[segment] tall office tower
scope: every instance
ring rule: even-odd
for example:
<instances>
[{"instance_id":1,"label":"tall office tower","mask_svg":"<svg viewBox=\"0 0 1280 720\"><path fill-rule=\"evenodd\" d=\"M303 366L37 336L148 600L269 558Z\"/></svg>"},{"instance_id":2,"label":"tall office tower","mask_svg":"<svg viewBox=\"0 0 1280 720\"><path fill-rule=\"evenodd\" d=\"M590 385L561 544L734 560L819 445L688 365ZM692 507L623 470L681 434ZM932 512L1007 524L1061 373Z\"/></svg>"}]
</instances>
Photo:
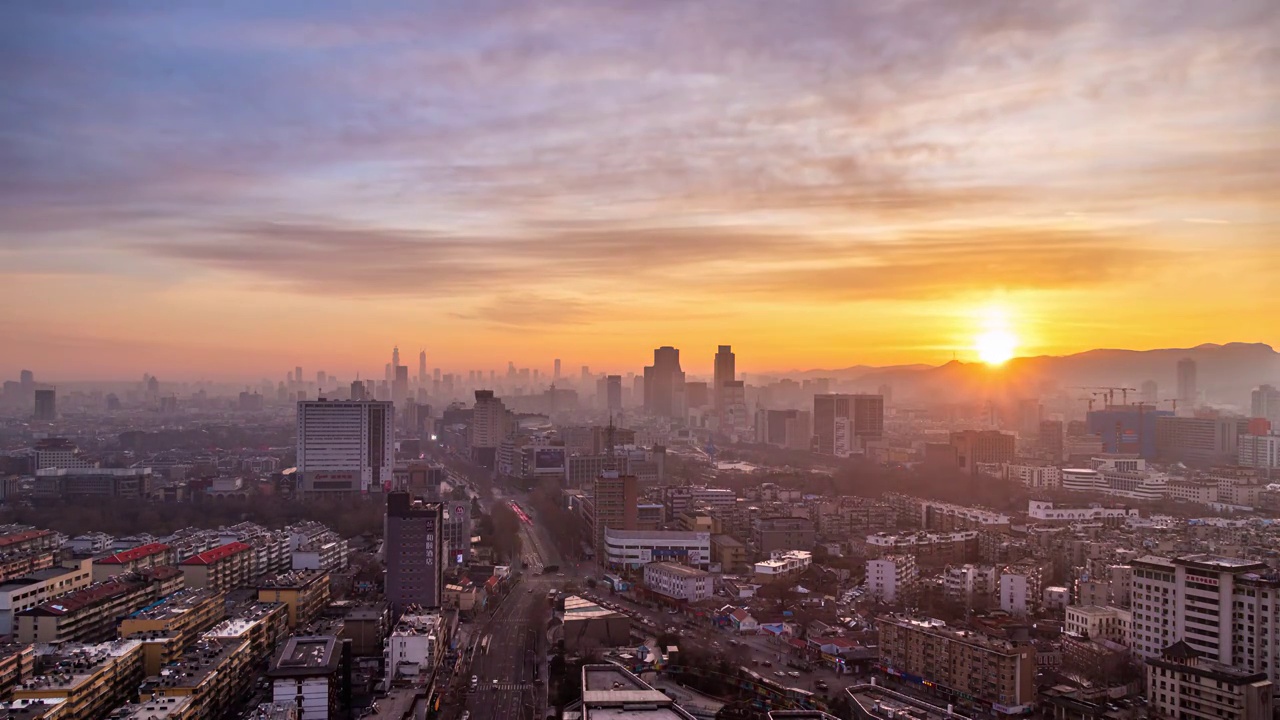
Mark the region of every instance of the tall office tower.
<instances>
[{"instance_id":1,"label":"tall office tower","mask_svg":"<svg viewBox=\"0 0 1280 720\"><path fill-rule=\"evenodd\" d=\"M391 363L393 367L398 367L400 364L400 359L398 345L393 347L393 350Z\"/></svg>"},{"instance_id":2,"label":"tall office tower","mask_svg":"<svg viewBox=\"0 0 1280 720\"><path fill-rule=\"evenodd\" d=\"M34 419L39 422L51 422L55 421L57 416L56 407L56 393L55 389L49 388L47 389L36 389L34 392Z\"/></svg>"},{"instance_id":3,"label":"tall office tower","mask_svg":"<svg viewBox=\"0 0 1280 720\"><path fill-rule=\"evenodd\" d=\"M644 368L644 409L649 415L676 419L685 417L685 373L680 369L679 350L669 346L663 346L654 350L654 364Z\"/></svg>"},{"instance_id":4,"label":"tall office tower","mask_svg":"<svg viewBox=\"0 0 1280 720\"><path fill-rule=\"evenodd\" d=\"M297 470L301 477L303 493L314 497L354 495L373 491L380 492L392 481L394 465L394 406L389 402L367 401L299 401L297 408Z\"/></svg>"},{"instance_id":5,"label":"tall office tower","mask_svg":"<svg viewBox=\"0 0 1280 720\"><path fill-rule=\"evenodd\" d=\"M392 402L398 406L402 405L408 396L409 387L408 382L408 366L397 365L395 368L395 373L392 385Z\"/></svg>"},{"instance_id":6,"label":"tall office tower","mask_svg":"<svg viewBox=\"0 0 1280 720\"><path fill-rule=\"evenodd\" d=\"M606 378L606 409L611 413L621 412L622 408L622 377L619 375L608 375Z\"/></svg>"},{"instance_id":7,"label":"tall office tower","mask_svg":"<svg viewBox=\"0 0 1280 720\"><path fill-rule=\"evenodd\" d=\"M882 396L866 394L815 394L813 416L816 452L830 455L837 454L837 450L847 453L856 451L862 442L878 439L882 436L884 424L884 402ZM841 442L837 443L838 434Z\"/></svg>"},{"instance_id":8,"label":"tall office tower","mask_svg":"<svg viewBox=\"0 0 1280 720\"><path fill-rule=\"evenodd\" d=\"M1055 463L1064 461L1065 433L1064 423L1060 420L1042 420L1039 427L1038 438L1038 446L1041 452Z\"/></svg>"},{"instance_id":9,"label":"tall office tower","mask_svg":"<svg viewBox=\"0 0 1280 720\"><path fill-rule=\"evenodd\" d=\"M722 389L726 382L736 380L736 357L729 345L720 345L714 359L714 371L712 391L712 403L717 410L723 406L722 395Z\"/></svg>"},{"instance_id":10,"label":"tall office tower","mask_svg":"<svg viewBox=\"0 0 1280 720\"><path fill-rule=\"evenodd\" d=\"M616 469L607 469L594 479L591 514L596 560L602 567L608 556L605 544L605 528L628 530L636 530L638 523L638 477L622 474Z\"/></svg>"},{"instance_id":11,"label":"tall office tower","mask_svg":"<svg viewBox=\"0 0 1280 720\"><path fill-rule=\"evenodd\" d=\"M559 382L561 375L561 359L557 358L554 361L553 380Z\"/></svg>"},{"instance_id":12,"label":"tall office tower","mask_svg":"<svg viewBox=\"0 0 1280 720\"><path fill-rule=\"evenodd\" d=\"M495 396L492 390L476 390L472 419L469 429L469 443L473 460L484 467L493 468L496 460L496 449L507 436L507 411L503 402Z\"/></svg>"},{"instance_id":13,"label":"tall office tower","mask_svg":"<svg viewBox=\"0 0 1280 720\"><path fill-rule=\"evenodd\" d=\"M363 381L355 380L350 385L350 400L355 401L367 400L366 386Z\"/></svg>"},{"instance_id":14,"label":"tall office tower","mask_svg":"<svg viewBox=\"0 0 1280 720\"><path fill-rule=\"evenodd\" d=\"M888 384L880 384L877 389L877 393L882 396L886 405L892 404L892 386Z\"/></svg>"},{"instance_id":15,"label":"tall office tower","mask_svg":"<svg viewBox=\"0 0 1280 720\"><path fill-rule=\"evenodd\" d=\"M388 494L384 529L385 595L394 616L398 617L408 606L415 605L425 608L439 608L441 601L443 561L441 556L444 549L442 534L442 504L436 503L414 502L407 492L393 492Z\"/></svg>"},{"instance_id":16,"label":"tall office tower","mask_svg":"<svg viewBox=\"0 0 1280 720\"><path fill-rule=\"evenodd\" d=\"M453 501L444 504L443 530L444 562L445 567L453 567L466 565L470 559L471 531L470 504L465 502Z\"/></svg>"},{"instance_id":17,"label":"tall office tower","mask_svg":"<svg viewBox=\"0 0 1280 720\"><path fill-rule=\"evenodd\" d=\"M1251 392L1251 418L1262 418L1270 421L1273 427L1280 425L1280 391L1273 386L1264 384Z\"/></svg>"},{"instance_id":18,"label":"tall office tower","mask_svg":"<svg viewBox=\"0 0 1280 720\"><path fill-rule=\"evenodd\" d=\"M1038 399L1032 398L1027 398L1018 401L1018 431L1021 436L1028 437L1033 437L1038 434L1043 412L1043 408Z\"/></svg>"},{"instance_id":19,"label":"tall office tower","mask_svg":"<svg viewBox=\"0 0 1280 720\"><path fill-rule=\"evenodd\" d=\"M1177 397L1180 405L1188 411L1192 410L1198 402L1197 377L1197 366L1195 361L1189 358L1184 358L1177 363Z\"/></svg>"},{"instance_id":20,"label":"tall office tower","mask_svg":"<svg viewBox=\"0 0 1280 720\"><path fill-rule=\"evenodd\" d=\"M1280 579L1264 561L1240 559L1205 554L1171 558L1148 555L1132 561L1132 592L1131 651L1142 658L1157 658L1166 647L1182 641L1215 662L1253 672L1264 672L1272 682L1280 682L1280 666L1274 659L1280 651L1280 635L1276 631L1277 607L1280 603Z\"/></svg>"},{"instance_id":21,"label":"tall office tower","mask_svg":"<svg viewBox=\"0 0 1280 720\"><path fill-rule=\"evenodd\" d=\"M295 369L294 381L300 385L303 381L303 371L301 366L297 366ZM155 378L150 378L153 380Z\"/></svg>"},{"instance_id":22,"label":"tall office tower","mask_svg":"<svg viewBox=\"0 0 1280 720\"><path fill-rule=\"evenodd\" d=\"M426 356L425 349L420 351L419 358L419 365L417 378L420 385L425 383L428 377L427 372Z\"/></svg>"},{"instance_id":23,"label":"tall office tower","mask_svg":"<svg viewBox=\"0 0 1280 720\"><path fill-rule=\"evenodd\" d=\"M1140 387L1140 402L1148 405L1157 406L1160 400L1159 395L1159 387L1157 382L1153 380L1145 380Z\"/></svg>"}]
</instances>

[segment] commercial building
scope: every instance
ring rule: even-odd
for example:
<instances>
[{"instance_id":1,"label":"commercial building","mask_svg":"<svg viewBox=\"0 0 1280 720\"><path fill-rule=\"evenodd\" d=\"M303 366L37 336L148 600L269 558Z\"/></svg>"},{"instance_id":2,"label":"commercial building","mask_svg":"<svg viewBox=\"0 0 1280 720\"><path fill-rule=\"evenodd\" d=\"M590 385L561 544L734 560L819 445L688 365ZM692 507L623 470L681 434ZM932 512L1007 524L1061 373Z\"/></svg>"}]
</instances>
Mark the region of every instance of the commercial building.
<instances>
[{"instance_id":1,"label":"commercial building","mask_svg":"<svg viewBox=\"0 0 1280 720\"><path fill-rule=\"evenodd\" d=\"M775 551L769 560L756 562L753 566L753 574L755 582L769 584L792 580L805 572L812 565L812 554L806 551L790 550L788 551Z\"/></svg>"},{"instance_id":2,"label":"commercial building","mask_svg":"<svg viewBox=\"0 0 1280 720\"><path fill-rule=\"evenodd\" d=\"M81 469L95 467L96 463L81 456L75 443L65 438L46 438L36 442L33 448L35 459L35 471L51 468L74 469Z\"/></svg>"},{"instance_id":3,"label":"commercial building","mask_svg":"<svg viewBox=\"0 0 1280 720\"><path fill-rule=\"evenodd\" d=\"M1156 406L1137 405L1133 406L1110 406L1087 413L1087 432L1101 438L1103 452L1133 454L1146 459L1153 459L1157 456L1156 439L1157 418L1174 416L1171 411L1157 410Z\"/></svg>"},{"instance_id":4,"label":"commercial building","mask_svg":"<svg viewBox=\"0 0 1280 720\"><path fill-rule=\"evenodd\" d=\"M886 603L895 603L908 598L919 580L919 573L914 557L910 555L888 555L881 558L868 560L866 564L866 582L869 594L874 598Z\"/></svg>"},{"instance_id":5,"label":"commercial building","mask_svg":"<svg viewBox=\"0 0 1280 720\"><path fill-rule=\"evenodd\" d=\"M816 535L812 521L807 518L797 517L767 517L758 519L753 523L752 542L757 553L762 555L771 554L776 551L795 550L812 550L816 541Z\"/></svg>"},{"instance_id":6,"label":"commercial building","mask_svg":"<svg viewBox=\"0 0 1280 720\"><path fill-rule=\"evenodd\" d=\"M193 644L201 634L213 627L226 617L225 594L206 589L184 589L172 594L129 615L119 622L118 633L121 638L141 641L143 645L144 667L147 676L157 675L162 667L180 657L184 649Z\"/></svg>"},{"instance_id":7,"label":"commercial building","mask_svg":"<svg viewBox=\"0 0 1280 720\"><path fill-rule=\"evenodd\" d=\"M978 475L978 466L982 464L1004 465L1012 461L1015 455L1015 439L1014 435L992 430L965 430L950 433L950 446L955 449L957 467L960 471L973 475Z\"/></svg>"},{"instance_id":8,"label":"commercial building","mask_svg":"<svg viewBox=\"0 0 1280 720\"><path fill-rule=\"evenodd\" d=\"M161 543L149 543L93 560L93 582L102 582L114 576L134 571L162 565L171 565L175 560L175 553L171 546Z\"/></svg>"},{"instance_id":9,"label":"commercial building","mask_svg":"<svg viewBox=\"0 0 1280 720\"><path fill-rule=\"evenodd\" d=\"M262 603L282 603L286 605L288 617L288 625L291 629L315 621L330 603L330 574L324 571L314 570L312 571L295 571L260 580L257 586L257 600Z\"/></svg>"},{"instance_id":10,"label":"commercial building","mask_svg":"<svg viewBox=\"0 0 1280 720\"><path fill-rule=\"evenodd\" d=\"M608 412L613 413L621 412L622 408L622 377L619 375L608 375L605 379L605 408Z\"/></svg>"},{"instance_id":11,"label":"commercial building","mask_svg":"<svg viewBox=\"0 0 1280 720\"><path fill-rule=\"evenodd\" d=\"M171 566L162 566L94 585L55 597L38 605L15 614L16 636L20 642L39 643L80 642L101 642L116 636L118 619L127 616L160 598L182 588L182 575Z\"/></svg>"},{"instance_id":12,"label":"commercial building","mask_svg":"<svg viewBox=\"0 0 1280 720\"><path fill-rule=\"evenodd\" d=\"M34 571L22 577L10 579L0 583L0 635L12 635L16 632L15 614L37 607L53 598L86 588L91 584L91 559L82 559L73 567L52 567Z\"/></svg>"},{"instance_id":13,"label":"commercial building","mask_svg":"<svg viewBox=\"0 0 1280 720\"><path fill-rule=\"evenodd\" d=\"M1065 610L1065 623L1064 628L1066 632L1092 639L1104 639L1129 647L1131 641L1130 632L1132 616L1128 610L1112 606L1070 605Z\"/></svg>"},{"instance_id":14,"label":"commercial building","mask_svg":"<svg viewBox=\"0 0 1280 720\"><path fill-rule=\"evenodd\" d=\"M299 401L297 408L297 469L301 479L301 492L308 497L336 497L353 496L381 490L392 481L394 466L394 404L384 401L318 401Z\"/></svg>"},{"instance_id":15,"label":"commercial building","mask_svg":"<svg viewBox=\"0 0 1280 720\"><path fill-rule=\"evenodd\" d=\"M1041 464L1019 463L1015 462L1004 465L1004 478L1009 481L1018 482L1027 488L1039 490L1053 490L1061 487L1062 471L1058 466L1049 464Z\"/></svg>"},{"instance_id":16,"label":"commercial building","mask_svg":"<svg viewBox=\"0 0 1280 720\"><path fill-rule=\"evenodd\" d=\"M253 566L253 552L250 546L241 542L231 542L200 553L181 562L179 566L187 587L208 588L218 592L226 592L248 584L251 579L251 573Z\"/></svg>"},{"instance_id":17,"label":"commercial building","mask_svg":"<svg viewBox=\"0 0 1280 720\"><path fill-rule=\"evenodd\" d=\"M1280 427L1280 390L1273 386L1264 384L1253 390L1251 394L1251 406L1250 417L1265 419L1274 427Z\"/></svg>"},{"instance_id":18,"label":"commercial building","mask_svg":"<svg viewBox=\"0 0 1280 720\"><path fill-rule=\"evenodd\" d=\"M714 593L714 578L709 572L683 565L667 562L653 562L644 566L644 584L647 589L670 600L688 602L697 602L712 597Z\"/></svg>"},{"instance_id":19,"label":"commercial building","mask_svg":"<svg viewBox=\"0 0 1280 720\"><path fill-rule=\"evenodd\" d=\"M1262 468L1270 470L1280 469L1280 435L1247 435L1240 436L1238 448L1238 464L1247 467Z\"/></svg>"},{"instance_id":20,"label":"commercial building","mask_svg":"<svg viewBox=\"0 0 1280 720\"><path fill-rule=\"evenodd\" d=\"M778 410L761 409L756 412L755 425L755 442L790 449L809 450L812 444L813 430L812 414L808 411L792 409Z\"/></svg>"},{"instance_id":21,"label":"commercial building","mask_svg":"<svg viewBox=\"0 0 1280 720\"><path fill-rule=\"evenodd\" d=\"M1156 420L1156 453L1160 460L1202 465L1232 462L1238 458L1240 437L1248 434L1248 420L1240 418L1161 417Z\"/></svg>"},{"instance_id":22,"label":"commercial building","mask_svg":"<svg viewBox=\"0 0 1280 720\"><path fill-rule=\"evenodd\" d=\"M931 683L934 691L957 702L972 699L1002 714L1019 714L1035 704L1036 649L1030 645L1020 645L986 636L978 632L950 629L941 620L885 616L879 619L879 644L881 665L888 674L916 683Z\"/></svg>"},{"instance_id":23,"label":"commercial building","mask_svg":"<svg viewBox=\"0 0 1280 720\"><path fill-rule=\"evenodd\" d=\"M87 645L69 643L58 648L57 654L45 658L44 666L50 669L45 674L34 677L14 689L14 701L58 700L61 717L76 720L107 717L111 709L136 698L139 685L143 679L143 656L141 643L134 640L117 640Z\"/></svg>"},{"instance_id":24,"label":"commercial building","mask_svg":"<svg viewBox=\"0 0 1280 720\"><path fill-rule=\"evenodd\" d=\"M607 558L606 535L608 530L629 531L637 530L638 522L638 478L632 475L622 474L616 470L606 469L593 481L593 492L589 503L584 503L584 508L595 539L595 552L597 558Z\"/></svg>"},{"instance_id":25,"label":"commercial building","mask_svg":"<svg viewBox=\"0 0 1280 720\"><path fill-rule=\"evenodd\" d=\"M152 468L108 468L91 467L87 468L48 468L37 471L32 493L37 498L58 499L120 498L141 500L150 496L152 485Z\"/></svg>"},{"instance_id":26,"label":"commercial building","mask_svg":"<svg viewBox=\"0 0 1280 720\"><path fill-rule=\"evenodd\" d=\"M645 366L643 376L643 408L648 415L661 418L676 419L683 419L686 410L685 389L685 374L680 367L679 350L669 346L664 346L654 350L654 365Z\"/></svg>"},{"instance_id":27,"label":"commercial building","mask_svg":"<svg viewBox=\"0 0 1280 720\"><path fill-rule=\"evenodd\" d=\"M345 712L350 706L351 678L351 662L349 645L332 636L295 636L288 640L273 660L267 674L272 683L273 695L272 700L276 703L294 702L305 720L335 720L346 716Z\"/></svg>"},{"instance_id":28,"label":"commercial building","mask_svg":"<svg viewBox=\"0 0 1280 720\"><path fill-rule=\"evenodd\" d=\"M491 468L495 467L496 452L498 447L508 435L508 412L502 400L496 397L492 390L476 390L474 408L471 422L468 427L468 445L473 461L484 467Z\"/></svg>"},{"instance_id":29,"label":"commercial building","mask_svg":"<svg viewBox=\"0 0 1280 720\"><path fill-rule=\"evenodd\" d=\"M1146 659L1146 693L1152 717L1166 717L1190 720L1266 720L1272 717L1272 683L1265 672L1251 671L1212 661L1185 641L1179 641L1162 650L1160 656Z\"/></svg>"},{"instance_id":30,"label":"commercial building","mask_svg":"<svg viewBox=\"0 0 1280 720\"><path fill-rule=\"evenodd\" d=\"M383 548L386 566L385 595L392 608L393 615L398 615L411 605L427 608L439 608L441 603L443 565L441 555L443 549L441 516L443 507L440 503L414 502L408 493L395 492L388 495Z\"/></svg>"},{"instance_id":31,"label":"commercial building","mask_svg":"<svg viewBox=\"0 0 1280 720\"><path fill-rule=\"evenodd\" d=\"M582 685L581 720L620 720L634 716L648 720L694 720L694 716L682 709L669 695L654 688L618 664L587 664L582 667Z\"/></svg>"},{"instance_id":32,"label":"commercial building","mask_svg":"<svg viewBox=\"0 0 1280 720\"><path fill-rule=\"evenodd\" d=\"M51 423L57 420L56 399L56 393L55 389L50 388L46 389L38 389L34 390L34 408L33 417L36 422L42 422Z\"/></svg>"},{"instance_id":33,"label":"commercial building","mask_svg":"<svg viewBox=\"0 0 1280 720\"><path fill-rule=\"evenodd\" d=\"M725 488L691 485L667 487L663 491L663 499L668 517L676 517L683 513L695 508L718 509L733 508L738 502L737 494L731 489Z\"/></svg>"},{"instance_id":34,"label":"commercial building","mask_svg":"<svg viewBox=\"0 0 1280 720\"><path fill-rule=\"evenodd\" d=\"M1264 562L1201 554L1172 558L1145 556L1131 562L1133 573L1131 603L1133 653L1144 658L1157 658L1170 645L1183 640L1206 660L1233 666L1249 673L1263 673L1275 683L1280 674L1275 658L1280 651L1280 629L1276 620L1280 604L1280 577Z\"/></svg>"},{"instance_id":35,"label":"commercial building","mask_svg":"<svg viewBox=\"0 0 1280 720\"><path fill-rule=\"evenodd\" d=\"M624 530L609 528L605 530L604 553L600 557L609 569L638 569L652 562L660 561L673 562L703 569L707 569L711 560L710 533L704 532Z\"/></svg>"},{"instance_id":36,"label":"commercial building","mask_svg":"<svg viewBox=\"0 0 1280 720\"><path fill-rule=\"evenodd\" d=\"M1104 507L1096 505L1087 507L1066 507L1047 501L1029 500L1028 519L1048 523L1101 522L1112 524L1121 524L1129 518L1136 518L1141 515L1137 508L1117 507Z\"/></svg>"},{"instance_id":37,"label":"commercial building","mask_svg":"<svg viewBox=\"0 0 1280 720\"><path fill-rule=\"evenodd\" d=\"M882 395L858 394L827 394L814 394L813 429L816 451L821 454L832 455L840 454L845 455L860 451L866 441L880 439L884 431L884 400ZM842 436L843 442L837 443L837 433Z\"/></svg>"},{"instance_id":38,"label":"commercial building","mask_svg":"<svg viewBox=\"0 0 1280 720\"><path fill-rule=\"evenodd\" d=\"M415 679L423 672L432 670L439 665L448 646L448 639L445 634L446 625L438 613L403 615L386 640L384 660L388 685L398 679Z\"/></svg>"}]
</instances>

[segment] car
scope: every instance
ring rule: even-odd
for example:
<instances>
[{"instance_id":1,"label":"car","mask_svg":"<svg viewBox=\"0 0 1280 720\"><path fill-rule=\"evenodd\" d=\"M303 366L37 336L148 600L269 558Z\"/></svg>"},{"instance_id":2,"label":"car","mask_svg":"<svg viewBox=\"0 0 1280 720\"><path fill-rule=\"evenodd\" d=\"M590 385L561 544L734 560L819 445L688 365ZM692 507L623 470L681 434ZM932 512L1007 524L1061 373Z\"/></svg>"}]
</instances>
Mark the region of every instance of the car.
<instances>
[{"instance_id":1,"label":"car","mask_svg":"<svg viewBox=\"0 0 1280 720\"><path fill-rule=\"evenodd\" d=\"M493 679L491 683L491 687L493 691L497 691L498 689L498 683L497 679Z\"/></svg>"},{"instance_id":2,"label":"car","mask_svg":"<svg viewBox=\"0 0 1280 720\"><path fill-rule=\"evenodd\" d=\"M766 659L766 660L761 661L761 665L765 667L772 667L772 662Z\"/></svg>"},{"instance_id":3,"label":"car","mask_svg":"<svg viewBox=\"0 0 1280 720\"><path fill-rule=\"evenodd\" d=\"M788 674L782 671L775 671L774 674L777 677L782 678L786 678Z\"/></svg>"},{"instance_id":4,"label":"car","mask_svg":"<svg viewBox=\"0 0 1280 720\"><path fill-rule=\"evenodd\" d=\"M530 587L527 592L527 594L531 594L534 592L534 588L532 587Z\"/></svg>"},{"instance_id":5,"label":"car","mask_svg":"<svg viewBox=\"0 0 1280 720\"><path fill-rule=\"evenodd\" d=\"M475 685L478 684L478 676L474 675L472 675L470 679L470 681L471 685Z\"/></svg>"},{"instance_id":6,"label":"car","mask_svg":"<svg viewBox=\"0 0 1280 720\"><path fill-rule=\"evenodd\" d=\"M675 609L670 609L666 612L670 615L675 615L679 612Z\"/></svg>"},{"instance_id":7,"label":"car","mask_svg":"<svg viewBox=\"0 0 1280 720\"><path fill-rule=\"evenodd\" d=\"M561 572L559 572L558 574L557 572L557 577L565 577L565 573Z\"/></svg>"},{"instance_id":8,"label":"car","mask_svg":"<svg viewBox=\"0 0 1280 720\"><path fill-rule=\"evenodd\" d=\"M825 691L829 690L829 685L824 681L819 680L815 684L815 688L820 691Z\"/></svg>"},{"instance_id":9,"label":"car","mask_svg":"<svg viewBox=\"0 0 1280 720\"><path fill-rule=\"evenodd\" d=\"M795 671L790 671L786 673L786 675L792 678L798 678L800 677L800 673Z\"/></svg>"}]
</instances>

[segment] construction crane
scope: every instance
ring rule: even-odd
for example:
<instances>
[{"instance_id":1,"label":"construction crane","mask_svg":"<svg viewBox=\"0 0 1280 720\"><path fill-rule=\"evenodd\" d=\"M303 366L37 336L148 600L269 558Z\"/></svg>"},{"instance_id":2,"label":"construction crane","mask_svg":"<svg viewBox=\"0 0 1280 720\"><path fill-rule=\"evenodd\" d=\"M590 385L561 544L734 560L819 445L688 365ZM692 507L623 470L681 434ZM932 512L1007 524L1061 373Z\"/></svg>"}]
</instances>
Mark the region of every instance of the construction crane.
<instances>
[{"instance_id":1,"label":"construction crane","mask_svg":"<svg viewBox=\"0 0 1280 720\"><path fill-rule=\"evenodd\" d=\"M1172 404L1172 411L1176 414L1177 409L1177 405L1179 401L1177 398L1173 398L1169 399L1164 399L1157 401L1160 403L1168 402Z\"/></svg>"},{"instance_id":2,"label":"construction crane","mask_svg":"<svg viewBox=\"0 0 1280 720\"><path fill-rule=\"evenodd\" d=\"M1094 395L1102 395L1106 397L1108 405L1114 405L1114 393L1119 390L1122 394L1122 404L1127 405L1127 392L1131 391L1138 392L1135 388L1112 386L1075 386L1071 389L1078 389L1094 391L1106 391L1104 392L1095 392Z\"/></svg>"}]
</instances>

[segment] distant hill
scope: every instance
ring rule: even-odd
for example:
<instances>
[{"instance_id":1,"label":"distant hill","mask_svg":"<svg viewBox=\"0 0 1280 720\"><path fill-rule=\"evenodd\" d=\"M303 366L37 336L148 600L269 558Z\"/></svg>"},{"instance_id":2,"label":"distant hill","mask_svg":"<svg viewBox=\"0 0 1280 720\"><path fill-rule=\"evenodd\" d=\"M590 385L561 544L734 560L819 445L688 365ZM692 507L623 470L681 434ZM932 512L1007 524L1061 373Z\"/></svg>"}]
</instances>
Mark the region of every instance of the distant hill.
<instances>
[{"instance_id":1,"label":"distant hill","mask_svg":"<svg viewBox=\"0 0 1280 720\"><path fill-rule=\"evenodd\" d=\"M1230 343L1140 351L1113 349L1100 349L1064 356L1017 357L996 370L980 363L949 362L940 366L909 365L880 368L857 366L839 370L807 372L803 375L833 377L842 387L873 391L880 383L892 385L895 397L907 400L944 402L982 399L1009 400L1077 386L1114 386L1139 388L1146 379L1158 382L1160 399L1176 397L1176 366L1179 360L1189 357L1197 363L1197 386L1207 402L1247 405L1251 389L1262 383L1280 384L1280 354L1267 344ZM1136 393L1130 393L1129 401L1137 400Z\"/></svg>"}]
</instances>

